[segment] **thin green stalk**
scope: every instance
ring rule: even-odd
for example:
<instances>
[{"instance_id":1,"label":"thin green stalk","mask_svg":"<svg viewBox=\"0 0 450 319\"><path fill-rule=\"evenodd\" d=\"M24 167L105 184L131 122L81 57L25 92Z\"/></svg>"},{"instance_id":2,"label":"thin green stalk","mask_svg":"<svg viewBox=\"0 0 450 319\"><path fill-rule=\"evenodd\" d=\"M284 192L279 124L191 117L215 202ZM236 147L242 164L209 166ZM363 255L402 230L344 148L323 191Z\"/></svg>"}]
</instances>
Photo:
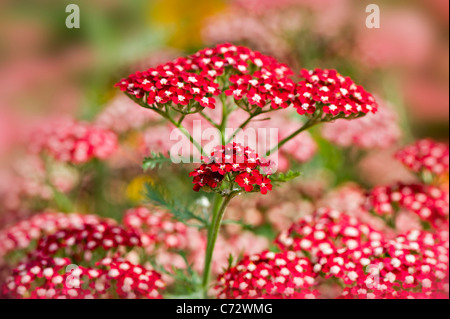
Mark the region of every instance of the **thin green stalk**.
<instances>
[{"instance_id":1,"label":"thin green stalk","mask_svg":"<svg viewBox=\"0 0 450 319\"><path fill-rule=\"evenodd\" d=\"M162 115L167 113L165 113L163 112L159 113L174 125L181 131L183 135L185 135L190 141L198 150L201 154L202 155L206 156L206 154L203 149L203 148L200 143L197 142L190 134L187 130L182 124L175 121L171 116L167 114L167 115L168 116Z\"/></svg>"},{"instance_id":2,"label":"thin green stalk","mask_svg":"<svg viewBox=\"0 0 450 319\"><path fill-rule=\"evenodd\" d=\"M322 117L323 112L321 109L316 115L311 118L301 127L297 130L281 141L274 147L266 153L266 156L269 156L279 149L285 144L292 139L302 132L314 126L319 123L321 122L317 120Z\"/></svg>"},{"instance_id":3,"label":"thin green stalk","mask_svg":"<svg viewBox=\"0 0 450 319\"><path fill-rule=\"evenodd\" d=\"M203 286L204 297L207 298L208 291L210 279L211 267L214 249L217 238L219 233L222 220L225 213L226 208L231 200L235 195L231 194L219 200L220 204L217 210L213 212L213 217L212 222L209 228L208 235L208 240L205 258L203 278L202 286Z\"/></svg>"},{"instance_id":4,"label":"thin green stalk","mask_svg":"<svg viewBox=\"0 0 450 319\"><path fill-rule=\"evenodd\" d=\"M214 127L220 129L220 126L213 121L211 117L210 117L206 114L204 112L200 112L199 114Z\"/></svg>"},{"instance_id":5,"label":"thin green stalk","mask_svg":"<svg viewBox=\"0 0 450 319\"><path fill-rule=\"evenodd\" d=\"M170 122L180 130L190 141L198 150L201 154L205 156L206 154L203 149L200 143L196 141L182 124L182 120L177 122L172 118L168 112L169 111L163 111L158 109L154 107L151 107L147 104L131 95L128 95L130 98L142 107L153 110L154 111ZM181 118L184 119L184 117Z\"/></svg>"},{"instance_id":6,"label":"thin green stalk","mask_svg":"<svg viewBox=\"0 0 450 319\"><path fill-rule=\"evenodd\" d=\"M220 125L219 128L221 134L222 144L224 144L226 143L225 130L228 118L228 109L226 103L226 99L227 99L226 95L222 93L220 97L220 98L222 105L222 120Z\"/></svg>"}]
</instances>

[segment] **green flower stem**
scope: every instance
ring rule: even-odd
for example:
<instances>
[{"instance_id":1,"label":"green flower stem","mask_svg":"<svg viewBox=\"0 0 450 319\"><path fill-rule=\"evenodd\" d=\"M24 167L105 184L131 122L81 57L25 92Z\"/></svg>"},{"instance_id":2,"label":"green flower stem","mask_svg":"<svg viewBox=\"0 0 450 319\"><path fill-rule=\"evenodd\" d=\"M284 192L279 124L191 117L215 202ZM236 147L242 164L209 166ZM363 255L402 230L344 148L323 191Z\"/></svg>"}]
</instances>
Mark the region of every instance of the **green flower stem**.
<instances>
[{"instance_id":1,"label":"green flower stem","mask_svg":"<svg viewBox=\"0 0 450 319\"><path fill-rule=\"evenodd\" d=\"M321 108L320 111L307 121L304 125L287 137L285 138L281 141L274 147L266 153L266 157L271 155L289 141L304 131L312 127L321 122L320 120L322 117L323 112Z\"/></svg>"},{"instance_id":2,"label":"green flower stem","mask_svg":"<svg viewBox=\"0 0 450 319\"><path fill-rule=\"evenodd\" d=\"M177 122L169 115L167 117L163 115L161 116L163 116L179 129L182 133L182 134L186 136L190 141L198 150L201 154L201 155L206 156L206 154L203 149L203 148L200 143L195 140L190 134L187 130L182 124Z\"/></svg>"},{"instance_id":3,"label":"green flower stem","mask_svg":"<svg viewBox=\"0 0 450 319\"><path fill-rule=\"evenodd\" d=\"M135 97L127 94L128 98L129 97L138 104L142 107L153 110L154 111L170 122L180 130L185 137L187 137L190 141L198 150L201 154L201 155L206 156L206 154L203 149L200 143L196 141L182 124L183 119L184 121L184 116L182 116L181 120L176 122L175 118L174 120L167 110L163 111L154 107L151 107Z\"/></svg>"},{"instance_id":4,"label":"green flower stem","mask_svg":"<svg viewBox=\"0 0 450 319\"><path fill-rule=\"evenodd\" d=\"M203 112L199 112L200 115L214 127L218 129L220 129L220 126L213 121L211 117L210 117L206 114Z\"/></svg>"},{"instance_id":5,"label":"green flower stem","mask_svg":"<svg viewBox=\"0 0 450 319\"><path fill-rule=\"evenodd\" d=\"M262 109L258 108L254 113L250 113L250 115L239 127L239 128L234 131L232 135L227 141L227 143L230 143L236 135L240 133L250 122L251 120L260 115L263 114L275 111L277 110L271 109L262 111ZM263 120L266 120L271 118L267 118Z\"/></svg>"},{"instance_id":6,"label":"green flower stem","mask_svg":"<svg viewBox=\"0 0 450 319\"><path fill-rule=\"evenodd\" d=\"M246 121L241 124L238 129L236 129L232 135L227 141L227 143L230 143L236 135L240 133L250 122L253 118L261 114L261 112L256 112L254 113L253 113L248 117Z\"/></svg>"},{"instance_id":7,"label":"green flower stem","mask_svg":"<svg viewBox=\"0 0 450 319\"><path fill-rule=\"evenodd\" d=\"M216 200L214 205L213 212L212 220L208 232L208 239L206 251L204 267L203 280L202 284L204 296L206 299L208 296L208 291L210 279L211 267L214 249L217 238L219 233L222 220L225 213L226 208L235 194L232 193L224 198L220 197Z\"/></svg>"},{"instance_id":8,"label":"green flower stem","mask_svg":"<svg viewBox=\"0 0 450 319\"><path fill-rule=\"evenodd\" d=\"M281 141L274 147L266 153L266 156L270 156L271 155L289 141L295 137L302 132L312 127L317 124L317 122L309 120L304 125L287 137Z\"/></svg>"}]
</instances>

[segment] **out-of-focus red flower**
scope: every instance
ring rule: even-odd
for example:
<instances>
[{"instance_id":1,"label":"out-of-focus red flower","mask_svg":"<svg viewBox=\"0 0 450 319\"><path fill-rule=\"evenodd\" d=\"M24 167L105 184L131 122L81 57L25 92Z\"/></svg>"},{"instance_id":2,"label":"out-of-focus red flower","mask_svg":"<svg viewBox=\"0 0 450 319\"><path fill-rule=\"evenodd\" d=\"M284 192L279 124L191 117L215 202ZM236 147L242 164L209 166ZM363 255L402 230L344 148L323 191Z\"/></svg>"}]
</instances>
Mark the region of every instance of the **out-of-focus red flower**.
<instances>
[{"instance_id":1,"label":"out-of-focus red flower","mask_svg":"<svg viewBox=\"0 0 450 319\"><path fill-rule=\"evenodd\" d=\"M321 208L312 215L306 216L294 224L287 230L280 233L275 241L282 250L292 250L305 253L314 262L325 256L329 256L344 250L352 251L357 249L370 241L375 241L383 239L383 234L368 225L361 223L357 218L349 216L333 209Z\"/></svg>"},{"instance_id":2,"label":"out-of-focus red flower","mask_svg":"<svg viewBox=\"0 0 450 319\"><path fill-rule=\"evenodd\" d=\"M395 154L396 158L412 171L417 173L426 172L437 175L449 174L449 146L446 144L437 142L430 139L422 139L424 140L419 140L412 144L403 148Z\"/></svg>"},{"instance_id":3,"label":"out-of-focus red flower","mask_svg":"<svg viewBox=\"0 0 450 319\"><path fill-rule=\"evenodd\" d=\"M330 141L335 144L342 147L355 147L364 149L387 148L391 146L398 141L402 134L398 122L397 114L388 106L379 103L378 114L368 114L357 121L337 121L334 123L328 123L324 125L322 132L323 136Z\"/></svg>"},{"instance_id":4,"label":"out-of-focus red flower","mask_svg":"<svg viewBox=\"0 0 450 319\"><path fill-rule=\"evenodd\" d=\"M69 118L56 118L39 124L36 130L32 130L30 149L35 152L46 152L59 161L80 164L87 162L93 158L102 159L108 158L117 148L117 137L112 131L101 129L93 125L75 121Z\"/></svg>"}]
</instances>

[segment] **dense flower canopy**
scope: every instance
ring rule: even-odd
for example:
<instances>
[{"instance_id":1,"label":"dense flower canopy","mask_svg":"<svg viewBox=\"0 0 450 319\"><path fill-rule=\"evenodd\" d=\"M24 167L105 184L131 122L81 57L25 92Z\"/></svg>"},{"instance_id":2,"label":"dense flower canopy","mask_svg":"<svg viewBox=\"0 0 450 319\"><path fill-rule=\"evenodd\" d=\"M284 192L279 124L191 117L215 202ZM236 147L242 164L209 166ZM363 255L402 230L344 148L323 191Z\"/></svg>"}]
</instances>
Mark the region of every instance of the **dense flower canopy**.
<instances>
[{"instance_id":1,"label":"dense flower canopy","mask_svg":"<svg viewBox=\"0 0 450 319\"><path fill-rule=\"evenodd\" d=\"M316 299L317 292L310 290L314 283L316 276L312 270L312 266L309 260L305 258L298 258L294 252L273 253L273 252L266 251L257 255L247 256L235 266L230 268L223 274L219 276L218 283L216 287L219 291L218 298L254 299L258 298L283 299L294 299L303 298Z\"/></svg>"},{"instance_id":2,"label":"dense flower canopy","mask_svg":"<svg viewBox=\"0 0 450 319\"><path fill-rule=\"evenodd\" d=\"M327 278L333 278L339 280L344 287L340 298L361 298L365 299L382 298L434 298L446 295L448 288L445 283L448 276L448 231L430 232L419 230L413 230L392 239L379 232L370 229L368 225L360 224L355 219L328 209L322 209L318 218L305 218L310 222L302 221L296 223L286 232L282 232L277 239L278 246L283 251L294 252L311 257L314 274Z\"/></svg>"},{"instance_id":3,"label":"dense flower canopy","mask_svg":"<svg viewBox=\"0 0 450 319\"><path fill-rule=\"evenodd\" d=\"M203 157L204 164L189 174L194 177L193 181L194 185L194 190L198 191L206 186L210 189L218 189L226 176L231 184L232 190L237 186L246 192L251 192L258 189L263 195L272 189L271 179L269 179L271 162L266 160L249 148L236 143L224 145L215 148L210 157Z\"/></svg>"},{"instance_id":4,"label":"dense flower canopy","mask_svg":"<svg viewBox=\"0 0 450 319\"><path fill-rule=\"evenodd\" d=\"M120 226L111 225L105 222L93 225L87 224L79 228L66 229L60 230L53 234L42 238L38 242L37 247L34 253L40 256L45 256L66 255L75 260L83 260L90 261L93 254L97 251L106 251L116 252L121 248L131 248L141 246L140 238L135 232L126 230Z\"/></svg>"},{"instance_id":5,"label":"dense flower canopy","mask_svg":"<svg viewBox=\"0 0 450 319\"><path fill-rule=\"evenodd\" d=\"M386 105L380 104L376 114L370 113L356 121L338 121L331 123L326 123L322 130L322 135L328 140L334 144L343 147L355 147L367 150L375 148L385 149L391 146L400 139L402 135L397 115L392 108Z\"/></svg>"},{"instance_id":6,"label":"dense flower canopy","mask_svg":"<svg viewBox=\"0 0 450 319\"><path fill-rule=\"evenodd\" d=\"M281 232L276 241L280 249L303 252L314 260L317 260L324 256L330 256L340 251L345 250L351 251L360 247L369 241L376 241L382 239L382 234L368 225L361 223L357 218L349 216L333 209L321 208L315 212L312 216L307 216L292 225L288 230Z\"/></svg>"},{"instance_id":7,"label":"dense flower canopy","mask_svg":"<svg viewBox=\"0 0 450 319\"><path fill-rule=\"evenodd\" d=\"M2 287L4 295L15 298L48 299L86 299L109 298L141 298L156 299L161 298L160 292L165 286L160 274L150 269L119 259L105 258L93 267L77 266L71 269L72 264L69 258L57 258L43 258L23 263L13 270Z\"/></svg>"},{"instance_id":8,"label":"dense flower canopy","mask_svg":"<svg viewBox=\"0 0 450 319\"><path fill-rule=\"evenodd\" d=\"M341 278L351 286L344 288L342 298L373 299L401 299L424 298L441 298L448 293L448 286L445 282L448 278L448 239L443 238L438 235L418 230L414 230L390 240L369 244L362 250L349 256L343 256L348 263L342 266Z\"/></svg>"}]
</instances>

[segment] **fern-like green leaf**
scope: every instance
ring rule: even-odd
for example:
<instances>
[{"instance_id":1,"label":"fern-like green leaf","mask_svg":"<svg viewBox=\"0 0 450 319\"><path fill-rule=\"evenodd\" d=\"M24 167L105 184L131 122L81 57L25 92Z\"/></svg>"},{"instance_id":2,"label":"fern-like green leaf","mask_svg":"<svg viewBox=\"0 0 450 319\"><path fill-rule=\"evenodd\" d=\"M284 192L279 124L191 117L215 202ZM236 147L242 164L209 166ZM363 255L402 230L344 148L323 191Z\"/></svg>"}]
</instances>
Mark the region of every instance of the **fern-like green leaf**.
<instances>
[{"instance_id":1,"label":"fern-like green leaf","mask_svg":"<svg viewBox=\"0 0 450 319\"><path fill-rule=\"evenodd\" d=\"M168 154L169 156L168 157L161 153L159 153L151 152L151 156L149 157L144 158L143 165L144 172L145 171L149 169L153 169L161 167L163 164L171 162L170 154Z\"/></svg>"}]
</instances>

